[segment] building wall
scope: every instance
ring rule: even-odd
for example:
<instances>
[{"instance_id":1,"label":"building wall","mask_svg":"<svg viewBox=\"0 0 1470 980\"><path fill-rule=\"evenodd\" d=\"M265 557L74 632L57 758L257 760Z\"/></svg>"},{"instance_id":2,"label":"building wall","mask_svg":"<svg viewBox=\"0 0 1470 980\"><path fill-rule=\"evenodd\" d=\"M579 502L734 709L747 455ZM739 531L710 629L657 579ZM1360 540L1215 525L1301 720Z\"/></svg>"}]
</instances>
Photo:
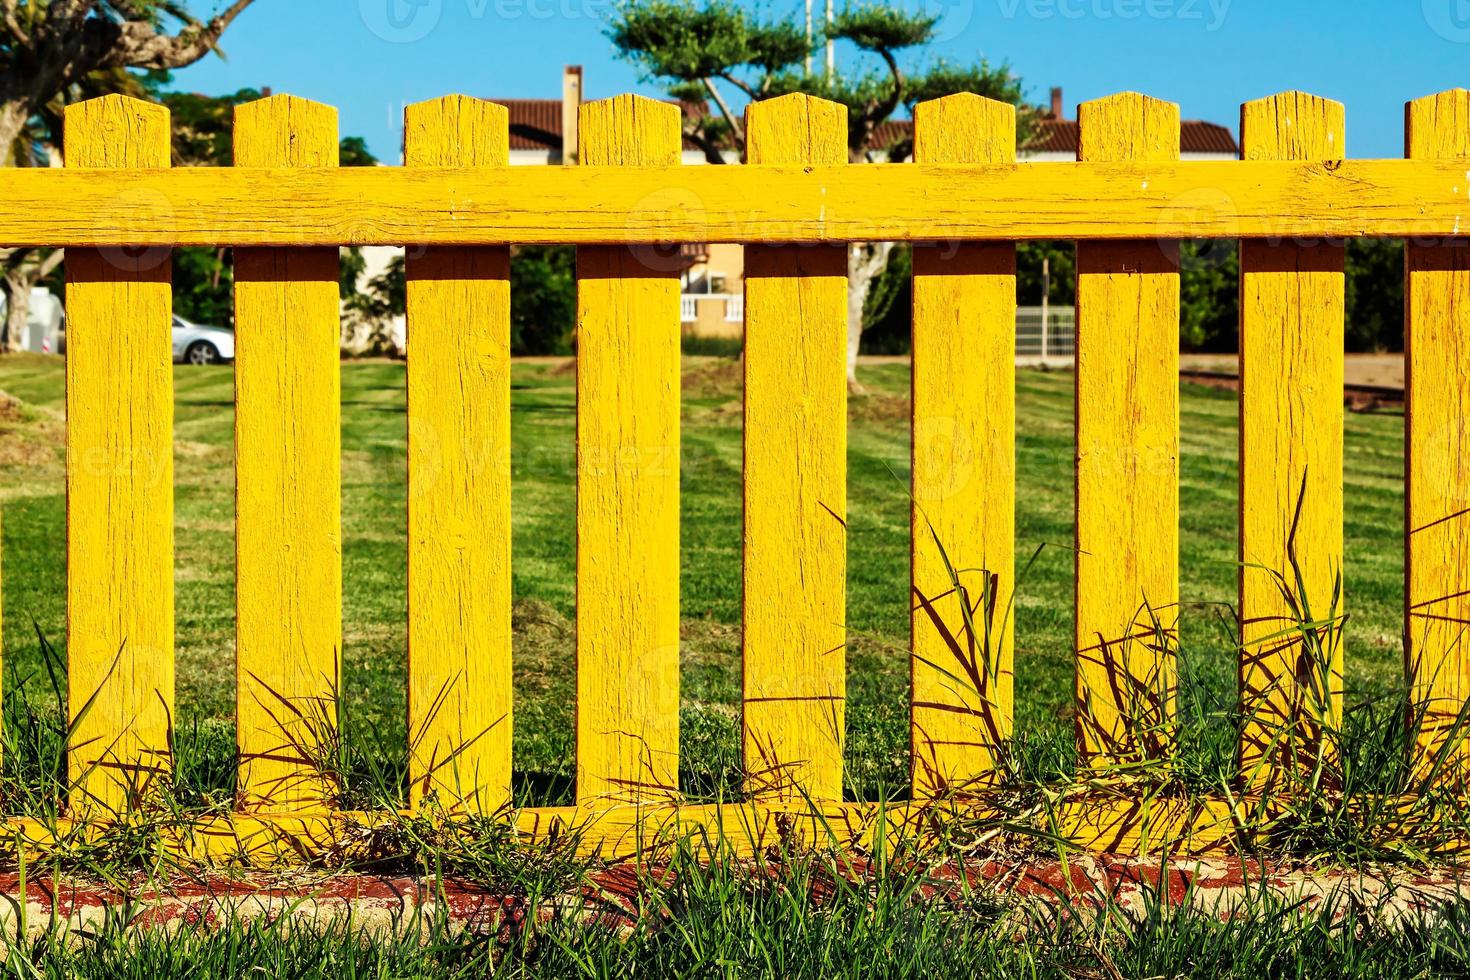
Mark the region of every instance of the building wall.
<instances>
[{"instance_id":1,"label":"building wall","mask_svg":"<svg viewBox=\"0 0 1470 980\"><path fill-rule=\"evenodd\" d=\"M686 323L682 325L684 335L709 338L739 338L743 336L744 328L743 319L731 322L727 318L727 300L724 295L696 299L696 319L691 323Z\"/></svg>"}]
</instances>

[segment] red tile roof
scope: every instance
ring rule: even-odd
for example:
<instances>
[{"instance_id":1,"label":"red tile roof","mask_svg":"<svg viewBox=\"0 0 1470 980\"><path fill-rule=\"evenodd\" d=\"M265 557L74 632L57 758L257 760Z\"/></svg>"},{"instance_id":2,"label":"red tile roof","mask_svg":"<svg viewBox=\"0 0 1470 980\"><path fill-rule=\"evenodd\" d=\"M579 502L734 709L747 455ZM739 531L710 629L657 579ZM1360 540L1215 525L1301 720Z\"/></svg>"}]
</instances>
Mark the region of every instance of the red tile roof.
<instances>
[{"instance_id":1,"label":"red tile roof","mask_svg":"<svg viewBox=\"0 0 1470 980\"><path fill-rule=\"evenodd\" d=\"M528 150L561 149L561 101L554 99L495 99L509 110L511 150ZM1238 155L1239 149L1233 134L1227 126L1199 120L1186 120L1181 123L1181 152ZM1080 139L1076 120L1043 118L1035 122L1033 132L1024 149L1030 152L1075 154ZM912 120L888 120L876 127L873 145L882 150L908 140L912 133ZM703 103L679 103L686 111L700 116L709 110ZM698 149L686 139L684 149Z\"/></svg>"},{"instance_id":2,"label":"red tile roof","mask_svg":"<svg viewBox=\"0 0 1470 980\"><path fill-rule=\"evenodd\" d=\"M1239 148L1230 129L1218 124L1197 120L1185 120L1180 123L1180 148L1183 153L1201 153L1239 155ZM1025 148L1031 152L1054 152L1075 154L1079 144L1078 122L1074 120L1045 118L1037 121L1034 131Z\"/></svg>"},{"instance_id":3,"label":"red tile roof","mask_svg":"<svg viewBox=\"0 0 1470 980\"><path fill-rule=\"evenodd\" d=\"M492 99L508 109L510 131L509 146L511 150L560 150L562 141L561 101L557 99ZM678 102L686 113L702 115L707 111L704 103ZM686 138L684 142L684 149L698 149Z\"/></svg>"},{"instance_id":4,"label":"red tile roof","mask_svg":"<svg viewBox=\"0 0 1470 980\"><path fill-rule=\"evenodd\" d=\"M1238 155L1239 149L1231 130L1225 126L1200 120L1186 120L1181 123L1180 134L1181 152ZM1044 118L1036 121L1031 135L1024 145L1024 152L1076 154L1079 143L1078 125L1075 120ZM889 120L875 128L873 146L884 149L912 138L912 120Z\"/></svg>"},{"instance_id":5,"label":"red tile roof","mask_svg":"<svg viewBox=\"0 0 1470 980\"><path fill-rule=\"evenodd\" d=\"M509 146L511 150L560 149L562 136L561 101L557 99L498 99L494 100L508 109L510 132Z\"/></svg>"}]
</instances>

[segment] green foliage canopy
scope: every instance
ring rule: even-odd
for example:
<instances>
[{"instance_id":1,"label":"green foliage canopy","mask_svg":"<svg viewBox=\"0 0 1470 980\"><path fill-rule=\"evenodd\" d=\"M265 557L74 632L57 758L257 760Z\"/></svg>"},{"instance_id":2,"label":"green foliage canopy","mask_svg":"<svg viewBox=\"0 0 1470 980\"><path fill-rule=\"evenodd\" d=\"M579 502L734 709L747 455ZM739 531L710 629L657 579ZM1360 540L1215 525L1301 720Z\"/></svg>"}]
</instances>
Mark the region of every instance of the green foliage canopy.
<instances>
[{"instance_id":1,"label":"green foliage canopy","mask_svg":"<svg viewBox=\"0 0 1470 980\"><path fill-rule=\"evenodd\" d=\"M876 0L848 6L836 14L824 37L851 44L862 54L876 56L880 63L832 73L805 71L811 51L803 24L794 18L763 18L728 0L626 0L614 11L607 33L622 55L636 65L644 79L662 83L670 94L688 103L713 101L719 114L686 111L685 134L704 150L711 163L725 162L722 150L744 151L743 121L720 86L731 87L748 102L799 92L841 103L849 110L849 158L858 163L892 147L874 145L878 127L901 107L923 100L965 91L1022 105L1022 86L1005 65L993 67L983 59L967 65L938 61L916 72L905 71L899 55L932 42L938 17Z\"/></svg>"}]
</instances>

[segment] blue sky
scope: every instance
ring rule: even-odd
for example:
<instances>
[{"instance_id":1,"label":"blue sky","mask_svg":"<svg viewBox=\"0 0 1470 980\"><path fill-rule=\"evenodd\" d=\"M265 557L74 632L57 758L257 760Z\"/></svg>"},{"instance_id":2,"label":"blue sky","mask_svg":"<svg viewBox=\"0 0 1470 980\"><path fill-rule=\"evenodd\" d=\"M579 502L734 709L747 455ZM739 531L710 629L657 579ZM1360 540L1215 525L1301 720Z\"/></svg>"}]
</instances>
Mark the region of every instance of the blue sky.
<instances>
[{"instance_id":1,"label":"blue sky","mask_svg":"<svg viewBox=\"0 0 1470 980\"><path fill-rule=\"evenodd\" d=\"M1239 102L1296 87L1346 103L1348 154L1356 158L1401 156L1404 101L1470 81L1470 0L898 0L910 9L938 13L941 40L931 51L953 61L982 57L1010 63L1034 101L1045 102L1050 85L1063 86L1070 116L1076 103L1130 88L1180 103L1184 118L1203 118L1237 127ZM558 97L562 64L583 63L589 99L631 91L657 94L656 87L640 83L632 66L618 59L602 31L613 0L258 0L225 35L226 60L211 58L176 75L176 88L213 94L263 85L338 106L343 135L362 135L381 159L398 162L403 105L457 91L481 97ZM766 0L765 9L775 12L796 8L787 0ZM195 13L208 14L217 0L193 0ZM858 56L839 48L839 61L852 66Z\"/></svg>"}]
</instances>

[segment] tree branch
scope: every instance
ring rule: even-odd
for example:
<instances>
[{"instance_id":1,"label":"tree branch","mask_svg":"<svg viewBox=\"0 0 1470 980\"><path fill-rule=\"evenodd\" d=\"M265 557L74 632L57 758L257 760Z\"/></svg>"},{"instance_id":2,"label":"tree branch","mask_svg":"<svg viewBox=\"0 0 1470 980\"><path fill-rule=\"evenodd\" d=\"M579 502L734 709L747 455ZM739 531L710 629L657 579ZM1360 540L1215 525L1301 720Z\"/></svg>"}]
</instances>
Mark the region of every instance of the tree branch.
<instances>
[{"instance_id":1,"label":"tree branch","mask_svg":"<svg viewBox=\"0 0 1470 980\"><path fill-rule=\"evenodd\" d=\"M757 97L757 92L751 86L732 74L727 72L720 72L717 77L718 77L734 85L745 93L747 97L753 100Z\"/></svg>"},{"instance_id":2,"label":"tree branch","mask_svg":"<svg viewBox=\"0 0 1470 980\"><path fill-rule=\"evenodd\" d=\"M718 145L696 126L692 125L686 125L683 130L683 135L696 145L704 154L707 162L711 164L723 164L725 161Z\"/></svg>"},{"instance_id":3,"label":"tree branch","mask_svg":"<svg viewBox=\"0 0 1470 980\"><path fill-rule=\"evenodd\" d=\"M65 249L54 249L40 264L35 272L35 279L39 281L52 273L64 261Z\"/></svg>"},{"instance_id":4,"label":"tree branch","mask_svg":"<svg viewBox=\"0 0 1470 980\"><path fill-rule=\"evenodd\" d=\"M715 86L712 78L706 77L701 79L707 91L720 110L735 137L737 148L743 151L745 144L743 125L734 116L725 100Z\"/></svg>"},{"instance_id":5,"label":"tree branch","mask_svg":"<svg viewBox=\"0 0 1470 980\"><path fill-rule=\"evenodd\" d=\"M884 118L893 111L902 103L906 87L906 79L893 51L882 47L876 52L883 58L889 69L894 83L889 98L885 101Z\"/></svg>"},{"instance_id":6,"label":"tree branch","mask_svg":"<svg viewBox=\"0 0 1470 980\"><path fill-rule=\"evenodd\" d=\"M75 32L94 7L96 0L53 0L46 8L43 23L49 31L55 34Z\"/></svg>"},{"instance_id":7,"label":"tree branch","mask_svg":"<svg viewBox=\"0 0 1470 980\"><path fill-rule=\"evenodd\" d=\"M33 249L29 247L16 248L0 250L0 269L7 272L21 264Z\"/></svg>"},{"instance_id":8,"label":"tree branch","mask_svg":"<svg viewBox=\"0 0 1470 980\"><path fill-rule=\"evenodd\" d=\"M186 24L175 36L161 33L145 21L130 20L119 24L90 20L86 26L104 28L93 33L100 35L106 33L105 28L112 28L116 43L105 46L96 63L96 67L123 66L142 69L165 70L183 67L195 62L217 48L220 36L241 13L252 4L253 0L235 0L228 8L205 23Z\"/></svg>"},{"instance_id":9,"label":"tree branch","mask_svg":"<svg viewBox=\"0 0 1470 980\"><path fill-rule=\"evenodd\" d=\"M873 279L886 268L894 243L890 242L880 242L882 243L854 244L853 248L858 261L852 264L852 275L864 280Z\"/></svg>"},{"instance_id":10,"label":"tree branch","mask_svg":"<svg viewBox=\"0 0 1470 980\"><path fill-rule=\"evenodd\" d=\"M17 0L0 0L0 17L3 21L4 28L11 37L14 43L30 50L30 32L24 29L20 23L17 14Z\"/></svg>"},{"instance_id":11,"label":"tree branch","mask_svg":"<svg viewBox=\"0 0 1470 980\"><path fill-rule=\"evenodd\" d=\"M874 50L885 62L892 77L892 87L884 99L869 106L866 110L863 122L865 131L863 147L864 151L872 149L868 144L874 129L891 115L902 103L906 88L906 79L893 52L886 48L879 48Z\"/></svg>"}]
</instances>

